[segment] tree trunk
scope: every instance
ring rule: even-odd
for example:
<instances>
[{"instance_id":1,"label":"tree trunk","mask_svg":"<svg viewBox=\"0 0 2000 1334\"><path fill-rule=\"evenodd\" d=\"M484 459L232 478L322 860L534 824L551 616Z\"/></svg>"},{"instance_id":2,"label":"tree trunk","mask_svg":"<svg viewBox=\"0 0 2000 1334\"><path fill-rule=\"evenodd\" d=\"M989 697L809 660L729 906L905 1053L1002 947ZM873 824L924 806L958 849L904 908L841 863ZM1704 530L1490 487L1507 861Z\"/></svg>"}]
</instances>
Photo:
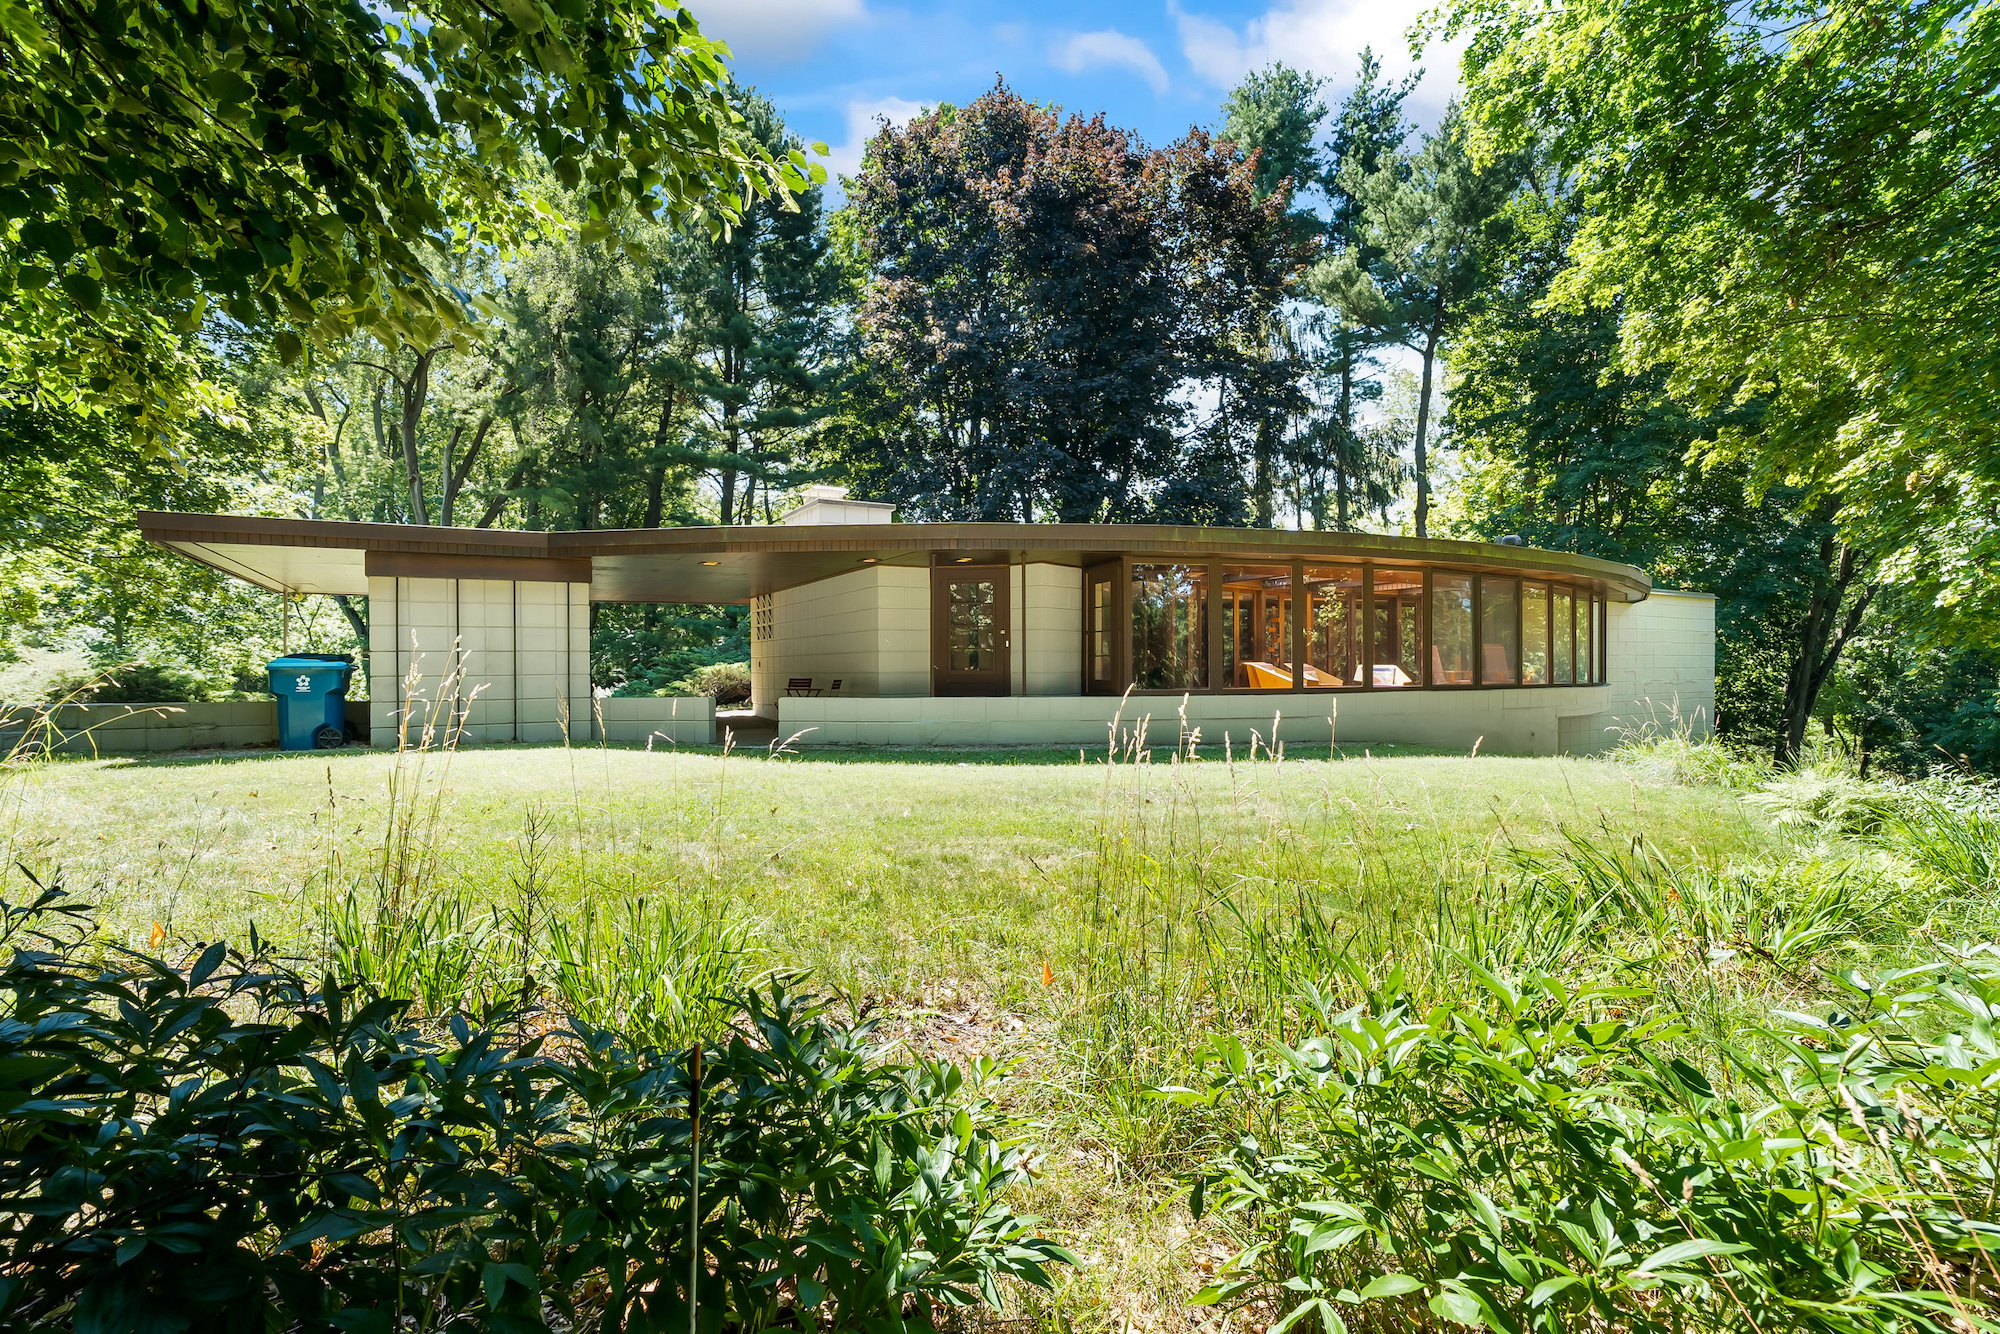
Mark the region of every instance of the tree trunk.
<instances>
[{"instance_id":1,"label":"tree trunk","mask_svg":"<svg viewBox=\"0 0 2000 1334\"><path fill-rule=\"evenodd\" d=\"M334 599L357 638L364 657L369 649L368 623L359 613L349 595L335 594Z\"/></svg>"},{"instance_id":2,"label":"tree trunk","mask_svg":"<svg viewBox=\"0 0 2000 1334\"><path fill-rule=\"evenodd\" d=\"M1272 441L1272 423L1268 415L1260 415L1256 428L1253 479L1254 521L1256 527L1266 529L1274 527L1275 521L1274 484L1274 451Z\"/></svg>"},{"instance_id":3,"label":"tree trunk","mask_svg":"<svg viewBox=\"0 0 2000 1334\"><path fill-rule=\"evenodd\" d=\"M445 455L440 505L439 524L448 527L454 525L456 500L483 449L483 444L494 421L490 413L483 416L462 458L454 465L449 447Z\"/></svg>"},{"instance_id":4,"label":"tree trunk","mask_svg":"<svg viewBox=\"0 0 2000 1334\"><path fill-rule=\"evenodd\" d=\"M1416 493L1415 518L1415 537L1426 538L1430 501L1430 486L1428 472L1428 433L1435 364L1442 318L1441 310L1436 315L1427 330L1422 354L1422 368L1415 431L1413 465Z\"/></svg>"},{"instance_id":5,"label":"tree trunk","mask_svg":"<svg viewBox=\"0 0 2000 1334\"><path fill-rule=\"evenodd\" d=\"M1795 764L1802 753L1805 736L1819 696L1849 641L1854 637L1877 590L1874 585L1864 585L1843 614L1843 605L1859 574L1859 557L1855 549L1829 535L1820 542L1820 569L1785 686L1780 733L1774 748L1774 757L1781 766ZM1819 517L1830 523L1837 506L1823 507Z\"/></svg>"},{"instance_id":6,"label":"tree trunk","mask_svg":"<svg viewBox=\"0 0 2000 1334\"><path fill-rule=\"evenodd\" d=\"M426 524L430 522L424 494L423 479L418 442L419 428L428 393L428 381L431 365L436 354L434 349L419 353L412 371L402 386L402 409L398 426L407 483L411 523Z\"/></svg>"},{"instance_id":7,"label":"tree trunk","mask_svg":"<svg viewBox=\"0 0 2000 1334\"><path fill-rule=\"evenodd\" d=\"M1350 464L1354 461L1353 398L1354 366L1348 331L1343 328L1341 339L1341 368L1337 418L1339 434L1333 458L1336 495L1337 528L1342 531L1350 530Z\"/></svg>"}]
</instances>

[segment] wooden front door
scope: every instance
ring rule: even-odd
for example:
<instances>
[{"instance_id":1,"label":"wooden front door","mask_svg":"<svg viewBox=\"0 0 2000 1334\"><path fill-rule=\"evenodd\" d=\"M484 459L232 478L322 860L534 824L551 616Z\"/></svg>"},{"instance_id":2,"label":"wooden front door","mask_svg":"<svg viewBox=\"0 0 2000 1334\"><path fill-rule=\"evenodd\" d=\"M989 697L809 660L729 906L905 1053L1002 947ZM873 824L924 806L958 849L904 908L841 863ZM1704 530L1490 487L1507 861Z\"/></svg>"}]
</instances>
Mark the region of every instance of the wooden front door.
<instances>
[{"instance_id":1,"label":"wooden front door","mask_svg":"<svg viewBox=\"0 0 2000 1334\"><path fill-rule=\"evenodd\" d=\"M934 694L941 696L1010 695L1009 567L935 567L933 579L932 642Z\"/></svg>"}]
</instances>

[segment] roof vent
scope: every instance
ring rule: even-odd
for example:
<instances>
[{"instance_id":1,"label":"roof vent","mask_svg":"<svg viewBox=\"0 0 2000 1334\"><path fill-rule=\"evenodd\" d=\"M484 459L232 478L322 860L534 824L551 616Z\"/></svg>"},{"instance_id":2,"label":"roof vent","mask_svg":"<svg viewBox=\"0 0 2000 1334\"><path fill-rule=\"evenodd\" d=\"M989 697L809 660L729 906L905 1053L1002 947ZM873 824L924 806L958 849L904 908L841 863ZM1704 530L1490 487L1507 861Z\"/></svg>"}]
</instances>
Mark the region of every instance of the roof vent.
<instances>
[{"instance_id":1,"label":"roof vent","mask_svg":"<svg viewBox=\"0 0 2000 1334\"><path fill-rule=\"evenodd\" d=\"M885 524L891 522L895 508L894 504L850 499L846 487L815 485L804 489L804 500L798 507L780 517L778 523L786 525Z\"/></svg>"},{"instance_id":2,"label":"roof vent","mask_svg":"<svg viewBox=\"0 0 2000 1334\"><path fill-rule=\"evenodd\" d=\"M1497 545L1513 547L1525 547L1525 539L1520 534L1506 534L1497 539Z\"/></svg>"}]
</instances>

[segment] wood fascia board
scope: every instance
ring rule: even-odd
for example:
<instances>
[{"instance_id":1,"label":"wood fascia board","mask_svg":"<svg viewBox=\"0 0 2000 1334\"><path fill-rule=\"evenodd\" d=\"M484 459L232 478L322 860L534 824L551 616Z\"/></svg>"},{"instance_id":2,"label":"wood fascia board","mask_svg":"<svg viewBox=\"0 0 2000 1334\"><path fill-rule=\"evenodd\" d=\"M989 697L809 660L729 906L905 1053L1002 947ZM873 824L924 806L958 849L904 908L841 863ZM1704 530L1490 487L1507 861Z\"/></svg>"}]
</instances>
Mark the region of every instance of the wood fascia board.
<instances>
[{"instance_id":1,"label":"wood fascia board","mask_svg":"<svg viewBox=\"0 0 2000 1334\"><path fill-rule=\"evenodd\" d=\"M439 555L583 560L598 556L708 553L777 555L833 552L886 553L884 560L944 552L1013 552L1031 560L1036 553L1069 553L1084 563L1107 557L1197 557L1228 560L1358 559L1384 563L1442 564L1467 570L1584 580L1624 602L1642 601L1651 591L1651 579L1633 567L1592 557L1484 543L1360 534L1137 525L964 523L954 524L787 525L536 532L153 512L138 515L140 531L152 542L184 550L189 543L248 544Z\"/></svg>"}]
</instances>

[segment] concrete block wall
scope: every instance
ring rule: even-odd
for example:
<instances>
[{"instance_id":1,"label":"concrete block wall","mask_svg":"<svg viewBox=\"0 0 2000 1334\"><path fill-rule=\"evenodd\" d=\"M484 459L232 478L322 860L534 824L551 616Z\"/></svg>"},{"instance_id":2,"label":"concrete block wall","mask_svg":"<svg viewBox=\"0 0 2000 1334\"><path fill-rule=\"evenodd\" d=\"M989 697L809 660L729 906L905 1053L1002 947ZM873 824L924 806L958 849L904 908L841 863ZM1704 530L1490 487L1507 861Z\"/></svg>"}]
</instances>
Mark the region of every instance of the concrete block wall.
<instances>
[{"instance_id":1,"label":"concrete block wall","mask_svg":"<svg viewBox=\"0 0 2000 1334\"><path fill-rule=\"evenodd\" d=\"M275 746L278 740L275 699L203 703L105 704L62 707L54 711L51 750L68 754L141 754L200 748L237 748ZM0 715L0 754L10 750L21 738L29 720L24 709ZM367 701L348 701L347 721L365 732L369 722Z\"/></svg>"},{"instance_id":2,"label":"concrete block wall","mask_svg":"<svg viewBox=\"0 0 2000 1334\"><path fill-rule=\"evenodd\" d=\"M1579 735L1570 749L1591 754L1615 746L1626 732L1651 727L1680 729L1699 739L1712 735L1715 704L1715 600L1713 595L1656 589L1648 599L1636 604L1610 604L1607 621L1609 698L1605 716L1587 725L1592 735Z\"/></svg>"},{"instance_id":3,"label":"concrete block wall","mask_svg":"<svg viewBox=\"0 0 2000 1334\"><path fill-rule=\"evenodd\" d=\"M715 708L712 697L609 697L596 701L593 715L602 725L602 739L611 743L644 745L654 749L688 745L713 745L716 739Z\"/></svg>"},{"instance_id":4,"label":"concrete block wall","mask_svg":"<svg viewBox=\"0 0 2000 1334\"><path fill-rule=\"evenodd\" d=\"M769 595L769 636L758 635L753 611L752 666L753 701L758 714L771 718L790 678L809 678L824 692L836 678L842 682L840 696L877 697L927 694L930 688L930 572L926 567L872 566Z\"/></svg>"},{"instance_id":5,"label":"concrete block wall","mask_svg":"<svg viewBox=\"0 0 2000 1334\"><path fill-rule=\"evenodd\" d=\"M1045 563L1031 563L1016 567L1015 584L1021 595L1013 614L1012 656L1016 693L1034 696L1081 695L1082 689L1083 572L1079 568Z\"/></svg>"},{"instance_id":6,"label":"concrete block wall","mask_svg":"<svg viewBox=\"0 0 2000 1334\"><path fill-rule=\"evenodd\" d=\"M110 704L69 706L55 710L51 721L56 731L51 749L68 754L120 754L153 753L201 747L241 747L274 745L277 740L276 701L268 699L219 703L173 703L149 705ZM15 720L0 721L0 746L11 747L22 731Z\"/></svg>"},{"instance_id":7,"label":"concrete block wall","mask_svg":"<svg viewBox=\"0 0 2000 1334\"><path fill-rule=\"evenodd\" d=\"M1608 686L1581 686L1526 690L1386 691L1354 693L1133 696L1123 700L1101 696L886 699L785 698L777 704L781 733L805 732L798 744L935 745L962 746L1033 744L1103 747L1114 733L1129 738L1142 730L1150 746L1173 748L1184 724L1200 730L1203 742L1245 748L1257 742L1322 743L1335 738L1342 746L1392 743L1513 754L1556 754L1568 719L1601 717L1610 699Z\"/></svg>"},{"instance_id":8,"label":"concrete block wall","mask_svg":"<svg viewBox=\"0 0 2000 1334\"><path fill-rule=\"evenodd\" d=\"M376 576L370 578L371 743L377 747L394 747L403 733L414 743L428 724L441 736L454 709L466 710L462 742L589 740L592 736L592 699L589 676L589 587L588 583Z\"/></svg>"}]
</instances>

